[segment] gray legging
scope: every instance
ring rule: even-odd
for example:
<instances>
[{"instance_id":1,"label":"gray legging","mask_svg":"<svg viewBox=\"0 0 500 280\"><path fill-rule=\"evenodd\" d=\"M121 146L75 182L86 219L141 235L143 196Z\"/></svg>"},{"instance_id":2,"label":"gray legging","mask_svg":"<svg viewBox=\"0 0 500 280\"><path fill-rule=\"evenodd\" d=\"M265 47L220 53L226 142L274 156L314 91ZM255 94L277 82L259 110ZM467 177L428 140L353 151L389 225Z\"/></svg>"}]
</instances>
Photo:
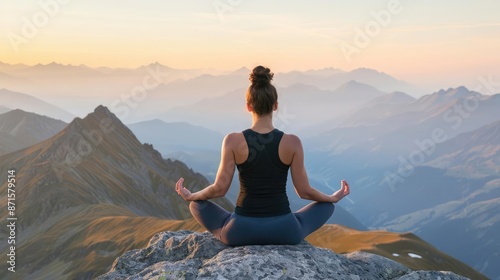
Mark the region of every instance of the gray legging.
<instances>
[{"instance_id":1,"label":"gray legging","mask_svg":"<svg viewBox=\"0 0 500 280\"><path fill-rule=\"evenodd\" d=\"M307 236L322 226L330 217L335 209L333 203L319 202L312 202L296 212L291 212L280 216L264 217L251 217L239 215L235 213L230 213L218 205L210 201L192 201L189 206L192 214L195 219L218 239L224 243L231 246L254 245L262 245L273 244L277 245L286 244L298 244Z\"/></svg>"}]
</instances>

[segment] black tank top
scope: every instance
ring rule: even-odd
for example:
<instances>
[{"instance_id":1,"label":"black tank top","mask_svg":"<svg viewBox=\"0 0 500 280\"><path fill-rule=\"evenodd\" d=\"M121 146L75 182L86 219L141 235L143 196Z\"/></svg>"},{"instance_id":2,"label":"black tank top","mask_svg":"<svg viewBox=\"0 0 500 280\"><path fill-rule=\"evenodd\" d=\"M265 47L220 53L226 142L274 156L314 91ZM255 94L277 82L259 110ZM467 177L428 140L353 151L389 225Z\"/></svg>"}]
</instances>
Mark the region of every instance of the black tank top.
<instances>
[{"instance_id":1,"label":"black tank top","mask_svg":"<svg viewBox=\"0 0 500 280\"><path fill-rule=\"evenodd\" d=\"M240 215L256 217L265 217L282 215L291 212L287 195L286 194L286 183L289 166L281 162L278 151L279 144L284 133L277 129L265 134L261 134L247 128L243 133L248 146L249 153L246 161L237 165L239 173L240 187L240 192L236 204L235 213Z\"/></svg>"}]
</instances>

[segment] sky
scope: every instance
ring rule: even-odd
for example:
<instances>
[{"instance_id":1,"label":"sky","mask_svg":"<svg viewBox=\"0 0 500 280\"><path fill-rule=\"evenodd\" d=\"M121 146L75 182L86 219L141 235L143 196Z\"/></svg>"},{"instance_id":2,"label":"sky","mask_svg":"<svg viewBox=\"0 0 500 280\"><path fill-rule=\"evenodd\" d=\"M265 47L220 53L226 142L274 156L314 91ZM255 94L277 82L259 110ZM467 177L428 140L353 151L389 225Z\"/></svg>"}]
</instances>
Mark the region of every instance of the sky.
<instances>
[{"instance_id":1,"label":"sky","mask_svg":"<svg viewBox=\"0 0 500 280\"><path fill-rule=\"evenodd\" d=\"M0 51L0 62L13 64L20 63L31 65L55 62L66 64L133 68L155 62L177 68L197 68L236 69L245 66L250 68L259 64L268 66L276 72L334 67L347 71L362 67L375 69L405 81L426 87L453 87L461 85L472 87L483 76L500 82L500 0L457 1L367 0L312 1L210 0L161 1L153 0L24 0L20 1L5 1L1 4Z\"/></svg>"}]
</instances>

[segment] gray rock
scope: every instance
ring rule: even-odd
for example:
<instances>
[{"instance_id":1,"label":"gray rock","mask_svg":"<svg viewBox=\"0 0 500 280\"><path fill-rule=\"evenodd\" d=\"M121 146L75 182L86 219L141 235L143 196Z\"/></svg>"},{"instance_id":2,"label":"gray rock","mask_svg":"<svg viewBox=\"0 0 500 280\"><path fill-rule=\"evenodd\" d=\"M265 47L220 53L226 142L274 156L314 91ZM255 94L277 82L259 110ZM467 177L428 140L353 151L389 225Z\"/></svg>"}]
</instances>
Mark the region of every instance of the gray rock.
<instances>
[{"instance_id":1,"label":"gray rock","mask_svg":"<svg viewBox=\"0 0 500 280\"><path fill-rule=\"evenodd\" d=\"M270 245L262 246L258 245L235 247L226 246L207 232L199 233L188 231L158 233L152 237L146 248L129 251L117 258L109 272L96 278L97 280L136 279L155 279L159 280L176 279L297 279L400 279L408 280L419 279L440 279L445 280L468 279L449 272L423 271L412 271L403 265L381 256L363 252L357 252L343 255L335 253L328 249L314 247L305 241L297 245Z\"/></svg>"}]
</instances>

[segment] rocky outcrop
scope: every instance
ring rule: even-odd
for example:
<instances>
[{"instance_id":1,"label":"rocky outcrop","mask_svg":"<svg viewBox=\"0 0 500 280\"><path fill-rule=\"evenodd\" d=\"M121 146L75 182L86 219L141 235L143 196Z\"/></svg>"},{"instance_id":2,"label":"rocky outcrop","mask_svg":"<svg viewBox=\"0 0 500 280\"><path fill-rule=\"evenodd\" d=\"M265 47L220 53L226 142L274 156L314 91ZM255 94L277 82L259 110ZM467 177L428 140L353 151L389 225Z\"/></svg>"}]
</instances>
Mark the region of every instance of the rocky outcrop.
<instances>
[{"instance_id":1,"label":"rocky outcrop","mask_svg":"<svg viewBox=\"0 0 500 280\"><path fill-rule=\"evenodd\" d=\"M468 279L449 272L423 271L413 271L398 263L378 255L361 252L357 252L344 255L337 254L328 249L314 247L305 241L297 245L278 245L230 247L223 244L207 232L199 233L188 231L164 232L154 235L146 248L129 251L117 258L109 272L96 278L97 280L126 279L276 279L403 279L407 280L418 279L440 279L445 280Z\"/></svg>"}]
</instances>

